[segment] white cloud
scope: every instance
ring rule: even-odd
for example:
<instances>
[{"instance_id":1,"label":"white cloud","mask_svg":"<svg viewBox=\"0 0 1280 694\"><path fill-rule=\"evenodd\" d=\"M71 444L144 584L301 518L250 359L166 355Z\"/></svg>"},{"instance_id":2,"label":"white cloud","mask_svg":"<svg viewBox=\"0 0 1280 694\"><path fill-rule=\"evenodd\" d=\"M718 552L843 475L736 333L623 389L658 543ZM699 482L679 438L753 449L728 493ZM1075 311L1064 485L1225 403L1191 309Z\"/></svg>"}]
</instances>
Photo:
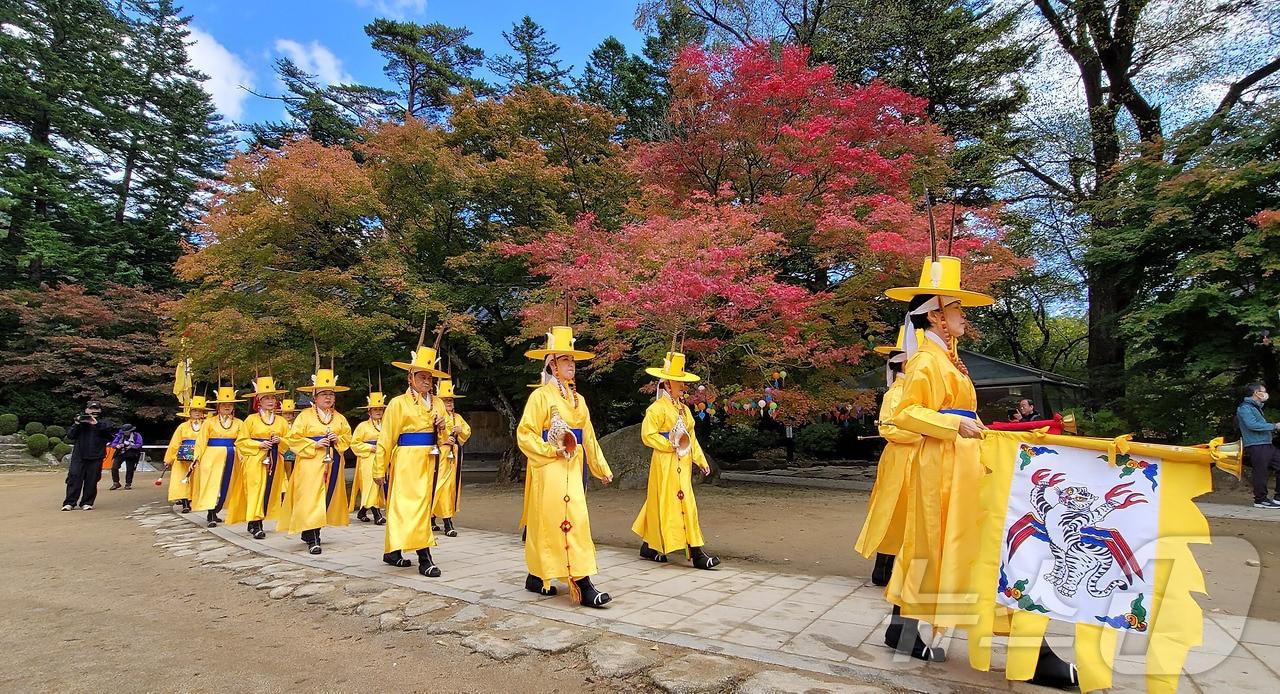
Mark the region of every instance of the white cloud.
<instances>
[{"instance_id":1,"label":"white cloud","mask_svg":"<svg viewBox=\"0 0 1280 694\"><path fill-rule=\"evenodd\" d=\"M307 45L288 39L276 39L275 49L287 57L305 72L316 75L322 84L333 84L350 83L354 81L350 75L342 70L341 60L322 44L316 40Z\"/></svg>"},{"instance_id":2,"label":"white cloud","mask_svg":"<svg viewBox=\"0 0 1280 694\"><path fill-rule=\"evenodd\" d=\"M190 27L190 38L195 42L188 46L188 55L193 65L209 78L201 85L212 97L217 110L232 121L242 117L244 102L250 94L246 91L254 86L253 73L239 57L230 51L209 34L195 27Z\"/></svg>"},{"instance_id":3,"label":"white cloud","mask_svg":"<svg viewBox=\"0 0 1280 694\"><path fill-rule=\"evenodd\" d=\"M377 14L398 19L403 19L411 15L421 15L426 11L427 0L355 0L357 6L374 10Z\"/></svg>"}]
</instances>

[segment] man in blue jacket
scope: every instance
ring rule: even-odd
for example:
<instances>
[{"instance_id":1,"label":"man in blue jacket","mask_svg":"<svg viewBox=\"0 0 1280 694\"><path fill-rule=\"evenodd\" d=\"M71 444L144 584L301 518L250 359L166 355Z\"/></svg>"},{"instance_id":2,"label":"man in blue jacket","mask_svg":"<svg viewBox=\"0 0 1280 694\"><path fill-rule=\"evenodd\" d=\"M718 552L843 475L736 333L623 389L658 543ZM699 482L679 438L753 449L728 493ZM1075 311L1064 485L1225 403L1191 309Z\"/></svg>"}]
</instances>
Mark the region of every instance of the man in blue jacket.
<instances>
[{"instance_id":1,"label":"man in blue jacket","mask_svg":"<svg viewBox=\"0 0 1280 694\"><path fill-rule=\"evenodd\" d=\"M1238 408L1236 418L1241 433L1242 443L1251 463L1255 508L1280 509L1280 503L1267 495L1267 482L1270 471L1275 470L1278 482L1276 491L1280 495L1280 453L1273 444L1274 432L1280 428L1280 423L1269 423L1263 414L1262 409L1269 396L1263 383L1253 382L1246 386L1244 400Z\"/></svg>"}]
</instances>

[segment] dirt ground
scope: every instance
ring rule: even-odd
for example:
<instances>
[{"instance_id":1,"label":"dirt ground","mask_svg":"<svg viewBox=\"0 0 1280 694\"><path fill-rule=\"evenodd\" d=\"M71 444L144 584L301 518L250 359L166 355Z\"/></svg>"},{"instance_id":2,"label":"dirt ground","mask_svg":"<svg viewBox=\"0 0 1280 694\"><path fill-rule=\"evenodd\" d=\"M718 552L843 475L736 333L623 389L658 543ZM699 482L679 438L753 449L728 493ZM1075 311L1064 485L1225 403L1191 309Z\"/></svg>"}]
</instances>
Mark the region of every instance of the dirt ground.
<instances>
[{"instance_id":1,"label":"dirt ground","mask_svg":"<svg viewBox=\"0 0 1280 694\"><path fill-rule=\"evenodd\" d=\"M163 498L149 474L134 490L108 492L103 484L95 511L59 512L63 492L62 473L13 473L0 475L0 549L5 567L0 585L0 604L5 605L4 629L0 629L0 692L153 692L416 691L433 690L493 692L536 691L577 692L596 688L581 656L521 658L517 663L498 663L460 647L457 637L427 637L419 632L370 633L367 620L292 601L271 601L262 592L237 584L229 574L195 566L161 552L151 530L123 517L142 503Z\"/></svg>"},{"instance_id":2,"label":"dirt ground","mask_svg":"<svg viewBox=\"0 0 1280 694\"><path fill-rule=\"evenodd\" d=\"M866 492L727 483L723 486L697 486L696 497L708 550L728 561L793 573L869 577L873 562L861 558L852 550L866 513ZM1210 519L1211 533L1218 540L1213 546L1192 546L1204 574L1211 599L1202 601L1206 608L1280 621L1280 522ZM645 498L644 490L603 490L588 493L592 531L597 543L638 549L639 539L629 530ZM464 487L458 525L515 533L520 515L521 487L472 484ZM1245 561L1256 558L1261 561L1261 573L1251 602L1248 590L1259 569L1246 566ZM1212 498L1216 503L1230 503L1239 493L1229 490Z\"/></svg>"}]
</instances>

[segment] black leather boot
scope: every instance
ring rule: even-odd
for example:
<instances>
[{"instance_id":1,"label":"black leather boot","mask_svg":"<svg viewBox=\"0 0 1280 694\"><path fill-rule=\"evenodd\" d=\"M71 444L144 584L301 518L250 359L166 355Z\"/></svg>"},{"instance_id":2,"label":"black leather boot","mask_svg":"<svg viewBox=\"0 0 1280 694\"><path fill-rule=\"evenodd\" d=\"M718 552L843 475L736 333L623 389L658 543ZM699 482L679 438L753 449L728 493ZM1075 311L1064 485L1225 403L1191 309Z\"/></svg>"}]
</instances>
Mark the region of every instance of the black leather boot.
<instances>
[{"instance_id":1,"label":"black leather boot","mask_svg":"<svg viewBox=\"0 0 1280 694\"><path fill-rule=\"evenodd\" d=\"M380 508L375 507L371 507L370 511L374 520L374 524L380 526L386 524L386 520Z\"/></svg>"},{"instance_id":2,"label":"black leather boot","mask_svg":"<svg viewBox=\"0 0 1280 694\"><path fill-rule=\"evenodd\" d=\"M532 574L528 574L526 580L525 586L526 590L546 596L554 596L558 592L556 586L551 585L544 589L542 579Z\"/></svg>"},{"instance_id":3,"label":"black leather boot","mask_svg":"<svg viewBox=\"0 0 1280 694\"><path fill-rule=\"evenodd\" d=\"M181 509L182 514L188 514L192 512L191 503L189 499L180 499Z\"/></svg>"},{"instance_id":4,"label":"black leather boot","mask_svg":"<svg viewBox=\"0 0 1280 694\"><path fill-rule=\"evenodd\" d=\"M444 518L443 521L444 528L444 532L445 536L450 537L456 537L458 534L453 525L451 518Z\"/></svg>"},{"instance_id":5,"label":"black leather boot","mask_svg":"<svg viewBox=\"0 0 1280 694\"><path fill-rule=\"evenodd\" d=\"M891 576L895 561L894 555L877 553L871 578L873 585L883 587L888 585Z\"/></svg>"},{"instance_id":6,"label":"black leather boot","mask_svg":"<svg viewBox=\"0 0 1280 694\"><path fill-rule=\"evenodd\" d=\"M884 641L885 645L901 653L909 655L913 658L929 662L942 662L946 660L945 649L929 647L925 644L919 633L919 620L901 617L899 606L894 606L889 627L886 630Z\"/></svg>"},{"instance_id":7,"label":"black leather boot","mask_svg":"<svg viewBox=\"0 0 1280 694\"><path fill-rule=\"evenodd\" d=\"M442 572L433 562L429 549L424 548L417 550L419 565L419 573L424 576L433 578L441 576Z\"/></svg>"},{"instance_id":8,"label":"black leather boot","mask_svg":"<svg viewBox=\"0 0 1280 694\"><path fill-rule=\"evenodd\" d=\"M220 520L217 516L215 511L209 510L206 515L206 519L207 527L212 528L217 527Z\"/></svg>"},{"instance_id":9,"label":"black leather boot","mask_svg":"<svg viewBox=\"0 0 1280 694\"><path fill-rule=\"evenodd\" d=\"M369 522L370 520L368 513L368 508L364 507L360 507L356 514L356 519L362 522Z\"/></svg>"},{"instance_id":10,"label":"black leather boot","mask_svg":"<svg viewBox=\"0 0 1280 694\"><path fill-rule=\"evenodd\" d=\"M307 530L302 539L307 543L309 555L318 555L322 553L319 538L319 529Z\"/></svg>"},{"instance_id":11,"label":"black leather boot","mask_svg":"<svg viewBox=\"0 0 1280 694\"><path fill-rule=\"evenodd\" d=\"M653 549L646 543L642 543L640 550L640 557L652 561L659 563L664 563L668 562L668 558L666 554L660 553Z\"/></svg>"},{"instance_id":12,"label":"black leather boot","mask_svg":"<svg viewBox=\"0 0 1280 694\"><path fill-rule=\"evenodd\" d=\"M265 539L266 534L262 526L262 521L252 521L249 525L249 531L253 538L260 540Z\"/></svg>"},{"instance_id":13,"label":"black leather boot","mask_svg":"<svg viewBox=\"0 0 1280 694\"><path fill-rule=\"evenodd\" d=\"M612 600L611 596L606 592L599 591L591 582L589 577L584 577L573 582L576 589L579 604L586 606L597 608L602 608Z\"/></svg>"},{"instance_id":14,"label":"black leather boot","mask_svg":"<svg viewBox=\"0 0 1280 694\"><path fill-rule=\"evenodd\" d=\"M1034 677L1029 682L1036 685L1061 689L1075 689L1078 685L1078 677L1076 667L1060 658L1052 649L1046 641L1042 641Z\"/></svg>"},{"instance_id":15,"label":"black leather boot","mask_svg":"<svg viewBox=\"0 0 1280 694\"><path fill-rule=\"evenodd\" d=\"M697 568L705 570L710 570L720 565L720 560L716 557L705 553L703 547L699 546L695 547L690 547L690 555L693 565Z\"/></svg>"},{"instance_id":16,"label":"black leather boot","mask_svg":"<svg viewBox=\"0 0 1280 694\"><path fill-rule=\"evenodd\" d=\"M431 528L433 532L437 532L441 529L437 523L437 519L435 516L431 516L430 523L431 521Z\"/></svg>"},{"instance_id":17,"label":"black leather boot","mask_svg":"<svg viewBox=\"0 0 1280 694\"><path fill-rule=\"evenodd\" d=\"M384 563L400 568L408 567L412 565L411 561L404 558L400 550L396 550L388 553L384 553L383 558Z\"/></svg>"}]
</instances>

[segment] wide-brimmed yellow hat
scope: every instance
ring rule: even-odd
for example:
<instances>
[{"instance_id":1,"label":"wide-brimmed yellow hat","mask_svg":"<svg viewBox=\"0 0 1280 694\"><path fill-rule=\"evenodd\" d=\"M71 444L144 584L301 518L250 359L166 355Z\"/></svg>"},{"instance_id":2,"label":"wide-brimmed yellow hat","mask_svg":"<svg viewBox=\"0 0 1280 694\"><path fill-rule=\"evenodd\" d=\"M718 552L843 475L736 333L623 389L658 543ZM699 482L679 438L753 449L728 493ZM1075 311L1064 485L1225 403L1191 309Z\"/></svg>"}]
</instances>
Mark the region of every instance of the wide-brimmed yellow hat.
<instances>
[{"instance_id":1,"label":"wide-brimmed yellow hat","mask_svg":"<svg viewBox=\"0 0 1280 694\"><path fill-rule=\"evenodd\" d=\"M905 327L900 325L895 345L879 345L873 348L876 353L888 356L898 352L902 352L905 332Z\"/></svg>"},{"instance_id":2,"label":"wide-brimmed yellow hat","mask_svg":"<svg viewBox=\"0 0 1280 694\"><path fill-rule=\"evenodd\" d=\"M333 369L322 369L317 370L316 374L312 376L312 385L308 386L299 387L295 390L308 393L317 393L325 391L332 391L336 393L349 391L349 387L337 385L337 379L336 374Z\"/></svg>"},{"instance_id":3,"label":"wide-brimmed yellow hat","mask_svg":"<svg viewBox=\"0 0 1280 694\"><path fill-rule=\"evenodd\" d=\"M572 328L568 326L554 326L551 331L546 334L546 344L544 348L530 350L525 353L526 358L541 360L551 355L570 355L575 361L582 360L588 360L594 358L594 353L583 351L576 349L576 339L573 335Z\"/></svg>"},{"instance_id":4,"label":"wide-brimmed yellow hat","mask_svg":"<svg viewBox=\"0 0 1280 694\"><path fill-rule=\"evenodd\" d=\"M287 391L279 388L271 376L264 376L255 378L254 385L254 389L252 395L255 397L261 397L269 395L281 396L287 393Z\"/></svg>"},{"instance_id":5,"label":"wide-brimmed yellow hat","mask_svg":"<svg viewBox=\"0 0 1280 694\"><path fill-rule=\"evenodd\" d=\"M192 410L208 411L209 407L205 396L196 395L191 397L188 403L184 405L181 411L181 416L189 417Z\"/></svg>"},{"instance_id":6,"label":"wide-brimmed yellow hat","mask_svg":"<svg viewBox=\"0 0 1280 694\"><path fill-rule=\"evenodd\" d=\"M440 361L435 348L431 347L420 346L411 353L411 361L407 362L392 361L392 366L411 372L426 371L439 378L447 377L446 373L436 368Z\"/></svg>"},{"instance_id":7,"label":"wide-brimmed yellow hat","mask_svg":"<svg viewBox=\"0 0 1280 694\"><path fill-rule=\"evenodd\" d=\"M700 380L699 376L685 372L686 356L680 352L667 352L664 358L662 367L646 367L646 372L650 375L663 380L685 382L696 382Z\"/></svg>"},{"instance_id":8,"label":"wide-brimmed yellow hat","mask_svg":"<svg viewBox=\"0 0 1280 694\"><path fill-rule=\"evenodd\" d=\"M436 388L436 397L444 399L458 399L466 397L455 393L452 379L446 378L439 381Z\"/></svg>"},{"instance_id":9,"label":"wide-brimmed yellow hat","mask_svg":"<svg viewBox=\"0 0 1280 694\"><path fill-rule=\"evenodd\" d=\"M278 410L281 413L295 413L298 411L294 399L283 399Z\"/></svg>"},{"instance_id":10,"label":"wide-brimmed yellow hat","mask_svg":"<svg viewBox=\"0 0 1280 694\"><path fill-rule=\"evenodd\" d=\"M367 404L359 408L367 410L372 409L385 409L387 406L383 392L373 391L369 393L367 400Z\"/></svg>"},{"instance_id":11,"label":"wide-brimmed yellow hat","mask_svg":"<svg viewBox=\"0 0 1280 694\"><path fill-rule=\"evenodd\" d=\"M925 257L918 286L893 288L886 290L885 295L892 299L908 302L919 295L941 295L959 300L962 306L971 307L988 306L995 302L993 298L981 293L960 289L961 271L961 262L959 258L948 256L938 256L937 261Z\"/></svg>"},{"instance_id":12,"label":"wide-brimmed yellow hat","mask_svg":"<svg viewBox=\"0 0 1280 694\"><path fill-rule=\"evenodd\" d=\"M214 399L208 401L209 404L237 403L245 401L241 399L237 399L237 392L232 386L219 386Z\"/></svg>"}]
</instances>

